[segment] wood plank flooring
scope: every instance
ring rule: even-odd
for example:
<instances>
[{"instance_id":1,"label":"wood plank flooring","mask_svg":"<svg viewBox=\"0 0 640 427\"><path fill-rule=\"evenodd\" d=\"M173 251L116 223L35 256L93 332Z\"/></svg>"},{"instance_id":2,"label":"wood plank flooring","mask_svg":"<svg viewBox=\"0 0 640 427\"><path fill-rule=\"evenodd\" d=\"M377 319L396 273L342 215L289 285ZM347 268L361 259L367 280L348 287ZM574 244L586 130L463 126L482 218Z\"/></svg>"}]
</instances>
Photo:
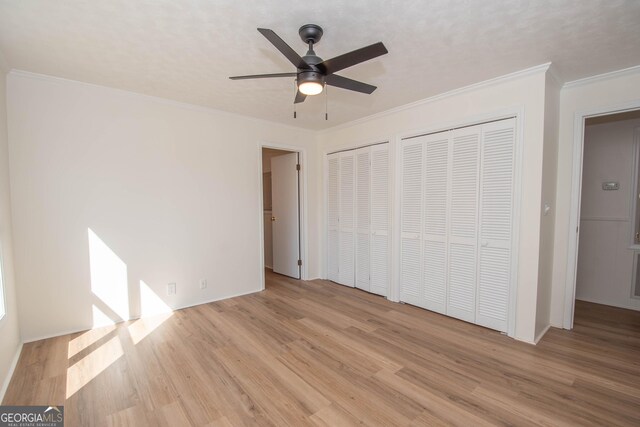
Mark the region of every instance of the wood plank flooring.
<instances>
[{"instance_id":1,"label":"wood plank flooring","mask_svg":"<svg viewBox=\"0 0 640 427\"><path fill-rule=\"evenodd\" d=\"M169 317L126 322L110 327L26 344L3 404L65 405L66 426L249 426L304 426L537 425L640 425L640 313L578 301L574 331L550 330L537 347L518 342L496 332L324 281L301 282L268 273L265 292L177 311Z\"/></svg>"}]
</instances>

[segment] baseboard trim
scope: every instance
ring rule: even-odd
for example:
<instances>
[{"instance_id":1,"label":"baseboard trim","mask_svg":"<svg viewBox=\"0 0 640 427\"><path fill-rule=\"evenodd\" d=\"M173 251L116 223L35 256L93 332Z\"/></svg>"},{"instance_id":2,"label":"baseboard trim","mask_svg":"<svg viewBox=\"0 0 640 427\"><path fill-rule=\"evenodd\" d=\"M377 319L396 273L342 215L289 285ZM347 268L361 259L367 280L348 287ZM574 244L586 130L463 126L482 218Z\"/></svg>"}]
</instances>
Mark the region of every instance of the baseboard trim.
<instances>
[{"instance_id":1,"label":"baseboard trim","mask_svg":"<svg viewBox=\"0 0 640 427\"><path fill-rule=\"evenodd\" d=\"M536 336L533 343L537 345L538 343L548 331L551 327L551 325L549 324Z\"/></svg>"},{"instance_id":2,"label":"baseboard trim","mask_svg":"<svg viewBox=\"0 0 640 427\"><path fill-rule=\"evenodd\" d=\"M262 290L258 289L222 297L184 305L173 308L171 312L172 312L201 305L238 297L261 292ZM83 332L93 329L92 327L76 329L55 333L49 334L34 338L29 338L23 341L25 343L29 343L42 340ZM125 321L127 321L132 321L140 319L140 316L136 317L132 317ZM102 325L95 328L102 328L110 325ZM113 323L118 324L123 322Z\"/></svg>"},{"instance_id":3,"label":"baseboard trim","mask_svg":"<svg viewBox=\"0 0 640 427\"><path fill-rule=\"evenodd\" d=\"M23 345L21 341L17 349L6 377L0 390L0 403L3 402L5 395L18 363L21 353Z\"/></svg>"}]
</instances>

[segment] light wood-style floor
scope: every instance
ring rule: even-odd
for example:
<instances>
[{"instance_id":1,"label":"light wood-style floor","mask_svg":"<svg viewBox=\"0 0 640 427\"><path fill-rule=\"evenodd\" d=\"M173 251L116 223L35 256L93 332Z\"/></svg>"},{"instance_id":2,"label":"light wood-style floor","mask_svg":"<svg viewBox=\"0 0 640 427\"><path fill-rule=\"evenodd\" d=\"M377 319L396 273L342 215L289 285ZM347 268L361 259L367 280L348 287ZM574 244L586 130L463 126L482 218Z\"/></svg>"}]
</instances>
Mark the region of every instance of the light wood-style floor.
<instances>
[{"instance_id":1,"label":"light wood-style floor","mask_svg":"<svg viewBox=\"0 0 640 427\"><path fill-rule=\"evenodd\" d=\"M268 273L266 292L182 310L165 319L126 322L112 327L26 344L3 404L65 404L67 426L118 425L183 426L192 425L227 426L257 425L328 426L356 425L405 426L454 424L468 426L495 425L640 425L640 313L578 302L574 331L550 330L537 347L518 342L495 332L406 305L390 303L383 298L323 281L301 282Z\"/></svg>"}]
</instances>

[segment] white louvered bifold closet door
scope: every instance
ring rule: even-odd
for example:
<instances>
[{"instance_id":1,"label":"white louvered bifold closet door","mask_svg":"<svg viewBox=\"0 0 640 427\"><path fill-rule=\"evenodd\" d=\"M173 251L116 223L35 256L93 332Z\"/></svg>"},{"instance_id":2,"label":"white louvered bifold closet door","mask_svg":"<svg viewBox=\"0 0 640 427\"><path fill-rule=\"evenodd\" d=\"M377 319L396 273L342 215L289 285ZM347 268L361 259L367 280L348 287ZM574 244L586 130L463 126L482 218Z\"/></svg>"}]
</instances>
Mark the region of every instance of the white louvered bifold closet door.
<instances>
[{"instance_id":1,"label":"white louvered bifold closet door","mask_svg":"<svg viewBox=\"0 0 640 427\"><path fill-rule=\"evenodd\" d=\"M476 302L477 233L478 215L478 184L480 164L480 146L481 126L473 126L452 131L450 141L451 150L450 173L450 195L449 199L450 207L448 286L447 315L471 322L475 322Z\"/></svg>"},{"instance_id":2,"label":"white louvered bifold closet door","mask_svg":"<svg viewBox=\"0 0 640 427\"><path fill-rule=\"evenodd\" d=\"M424 301L421 305L428 309L441 313L446 313L447 275L447 231L449 179L448 173L449 153L449 139L450 131L422 137L425 154L424 193L424 213L423 256L423 273Z\"/></svg>"},{"instance_id":3,"label":"white louvered bifold closet door","mask_svg":"<svg viewBox=\"0 0 640 427\"><path fill-rule=\"evenodd\" d=\"M339 185L338 189L339 197L339 262L338 283L351 287L355 287L355 181L356 157L354 151L339 153Z\"/></svg>"},{"instance_id":4,"label":"white louvered bifold closet door","mask_svg":"<svg viewBox=\"0 0 640 427\"><path fill-rule=\"evenodd\" d=\"M356 209L355 218L356 222L355 227L356 231L355 246L355 286L360 289L367 291L370 289L370 212L371 192L370 184L371 178L370 149L368 147L355 150L356 168L356 184L355 197Z\"/></svg>"},{"instance_id":5,"label":"white louvered bifold closet door","mask_svg":"<svg viewBox=\"0 0 640 427\"><path fill-rule=\"evenodd\" d=\"M513 215L515 168L515 119L508 119L404 140L401 145L400 268L400 300L470 322L507 332L510 295L513 281Z\"/></svg>"},{"instance_id":6,"label":"white louvered bifold closet door","mask_svg":"<svg viewBox=\"0 0 640 427\"><path fill-rule=\"evenodd\" d=\"M339 186L339 158L338 154L332 154L327 156L327 241L328 279L336 282L339 281L338 273L339 265L339 194L338 190Z\"/></svg>"},{"instance_id":7,"label":"white louvered bifold closet door","mask_svg":"<svg viewBox=\"0 0 640 427\"><path fill-rule=\"evenodd\" d=\"M386 143L370 147L371 165L371 213L370 217L371 225L370 291L370 292L388 297L389 289L389 248L390 244L389 225L390 196L389 185L389 144Z\"/></svg>"},{"instance_id":8,"label":"white louvered bifold closet door","mask_svg":"<svg viewBox=\"0 0 640 427\"><path fill-rule=\"evenodd\" d=\"M400 300L412 304L421 306L424 300L424 288L422 280L422 271L421 234L423 205L422 207L423 185L423 138L416 138L402 142L401 159L402 171L401 180L400 269Z\"/></svg>"},{"instance_id":9,"label":"white louvered bifold closet door","mask_svg":"<svg viewBox=\"0 0 640 427\"><path fill-rule=\"evenodd\" d=\"M480 252L478 266L477 312L476 323L494 329L506 332L508 325L508 314L510 285L512 281L512 244L515 148L515 119L509 119L484 125L482 139L482 163L480 185Z\"/></svg>"}]
</instances>

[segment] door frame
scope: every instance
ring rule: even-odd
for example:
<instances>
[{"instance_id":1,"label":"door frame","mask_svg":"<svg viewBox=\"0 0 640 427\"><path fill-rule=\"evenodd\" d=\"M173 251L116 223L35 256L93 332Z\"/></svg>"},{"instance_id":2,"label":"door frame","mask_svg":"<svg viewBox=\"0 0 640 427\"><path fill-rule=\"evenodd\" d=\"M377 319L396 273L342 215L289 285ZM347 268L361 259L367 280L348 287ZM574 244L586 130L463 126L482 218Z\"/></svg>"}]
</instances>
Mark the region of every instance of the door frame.
<instances>
[{"instance_id":1,"label":"door frame","mask_svg":"<svg viewBox=\"0 0 640 427\"><path fill-rule=\"evenodd\" d=\"M258 190L259 196L258 217L260 249L259 252L259 261L261 284L261 290L265 290L264 233L264 211L263 188L262 149L268 148L293 152L298 153L301 167L299 175L299 199L300 221L299 225L300 253L302 263L300 275L302 280L309 280L308 273L308 261L307 214L308 210L307 197L307 169L308 165L306 149L297 146L282 144L266 141L258 141L257 147L258 151Z\"/></svg>"},{"instance_id":2,"label":"door frame","mask_svg":"<svg viewBox=\"0 0 640 427\"><path fill-rule=\"evenodd\" d=\"M573 329L576 285L579 240L580 209L581 201L585 121L589 118L631 111L640 110L640 99L630 102L578 111L574 115L574 138L573 142L572 171L568 236L567 263L565 283L565 293L563 323L563 329Z\"/></svg>"}]
</instances>

